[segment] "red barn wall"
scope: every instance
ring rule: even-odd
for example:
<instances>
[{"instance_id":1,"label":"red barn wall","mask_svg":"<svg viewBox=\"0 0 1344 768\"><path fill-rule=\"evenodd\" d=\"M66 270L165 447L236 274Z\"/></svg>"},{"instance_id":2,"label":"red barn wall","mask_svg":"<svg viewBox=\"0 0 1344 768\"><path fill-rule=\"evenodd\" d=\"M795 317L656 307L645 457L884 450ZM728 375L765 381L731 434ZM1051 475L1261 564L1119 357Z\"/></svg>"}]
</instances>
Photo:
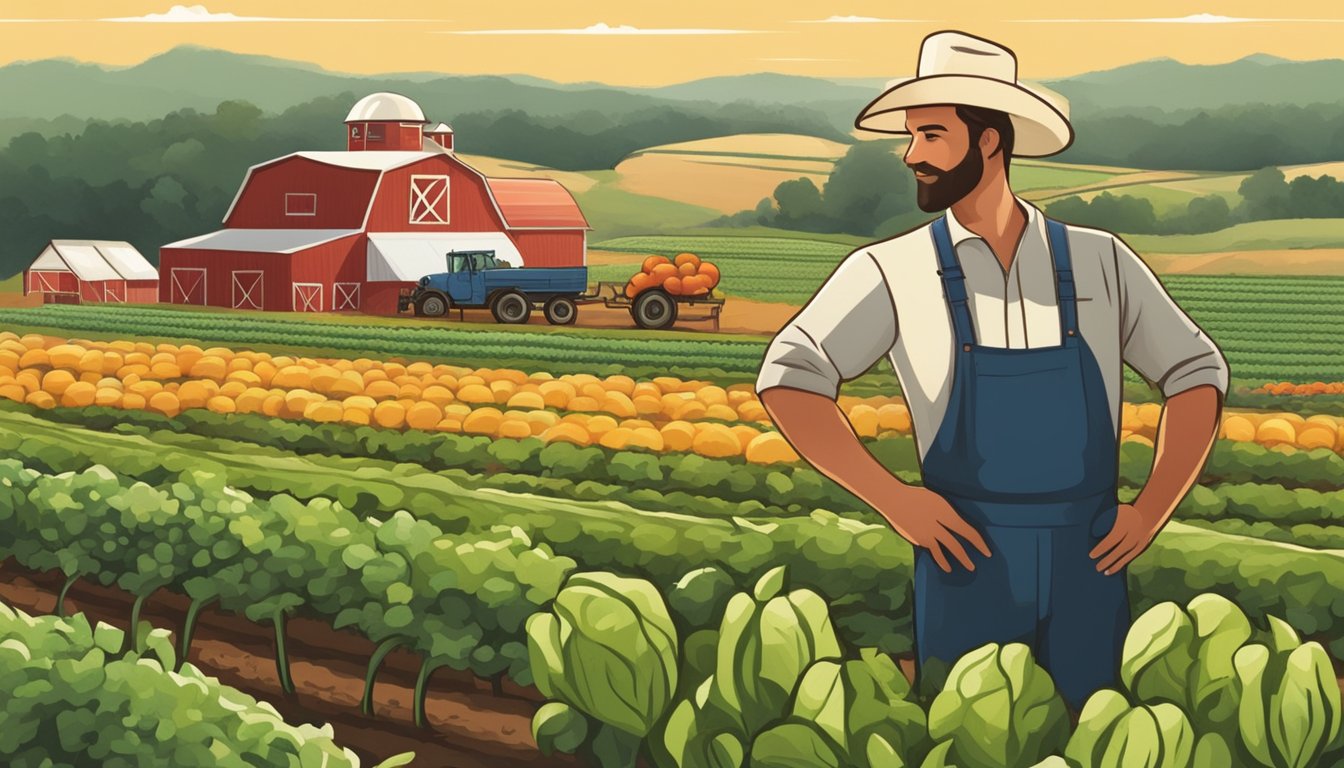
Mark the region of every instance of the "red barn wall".
<instances>
[{"instance_id":1,"label":"red barn wall","mask_svg":"<svg viewBox=\"0 0 1344 768\"><path fill-rule=\"evenodd\" d=\"M366 282L361 287L361 296L360 311L368 314L397 315L398 297L402 288L415 288L416 282Z\"/></svg>"},{"instance_id":2,"label":"red barn wall","mask_svg":"<svg viewBox=\"0 0 1344 768\"><path fill-rule=\"evenodd\" d=\"M45 292L43 286L48 285L54 288L57 292L79 292L79 283L74 273L67 271L43 270L25 270L24 284L25 288L25 294L37 292Z\"/></svg>"},{"instance_id":3,"label":"red barn wall","mask_svg":"<svg viewBox=\"0 0 1344 768\"><path fill-rule=\"evenodd\" d=\"M80 298L81 302L88 303L101 303L104 299L104 285L103 281L78 281Z\"/></svg>"},{"instance_id":4,"label":"red barn wall","mask_svg":"<svg viewBox=\"0 0 1344 768\"><path fill-rule=\"evenodd\" d=\"M370 232L434 231L504 231L504 223L496 214L483 178L445 155L440 155L386 172L379 187L367 228ZM447 175L449 179L449 224L410 224L411 198L411 179L412 175Z\"/></svg>"},{"instance_id":5,"label":"red barn wall","mask_svg":"<svg viewBox=\"0 0 1344 768\"><path fill-rule=\"evenodd\" d=\"M359 229L363 224L366 209L379 175L379 171L342 168L299 157L293 157L253 171L224 226L231 228L335 229ZM307 216L286 215L285 193L316 193L316 215Z\"/></svg>"},{"instance_id":6,"label":"red barn wall","mask_svg":"<svg viewBox=\"0 0 1344 768\"><path fill-rule=\"evenodd\" d=\"M293 283L309 283L321 286L321 311L332 311L335 305L335 283L363 283L366 271L367 237L361 234L352 236L297 252L291 256L291 278ZM289 290L291 304L283 307L288 310L293 304L293 288ZM363 289L361 285L360 292L362 298Z\"/></svg>"},{"instance_id":7,"label":"red barn wall","mask_svg":"<svg viewBox=\"0 0 1344 768\"><path fill-rule=\"evenodd\" d=\"M526 267L571 267L584 265L584 230L512 230L508 234L518 247Z\"/></svg>"},{"instance_id":8,"label":"red barn wall","mask_svg":"<svg viewBox=\"0 0 1344 768\"><path fill-rule=\"evenodd\" d=\"M205 269L204 299L207 306L232 307L234 300L234 271L262 271L262 309L270 311L290 309L289 288L289 256L281 254L179 248L161 250L160 260L159 301L166 303L192 303L175 294L173 269L184 270L179 277L179 284L189 289L196 276L187 270ZM239 275L240 279L249 280L247 276Z\"/></svg>"},{"instance_id":9,"label":"red barn wall","mask_svg":"<svg viewBox=\"0 0 1344 768\"><path fill-rule=\"evenodd\" d=\"M154 303L159 301L159 280L132 280L127 282L127 288L126 303Z\"/></svg>"}]
</instances>

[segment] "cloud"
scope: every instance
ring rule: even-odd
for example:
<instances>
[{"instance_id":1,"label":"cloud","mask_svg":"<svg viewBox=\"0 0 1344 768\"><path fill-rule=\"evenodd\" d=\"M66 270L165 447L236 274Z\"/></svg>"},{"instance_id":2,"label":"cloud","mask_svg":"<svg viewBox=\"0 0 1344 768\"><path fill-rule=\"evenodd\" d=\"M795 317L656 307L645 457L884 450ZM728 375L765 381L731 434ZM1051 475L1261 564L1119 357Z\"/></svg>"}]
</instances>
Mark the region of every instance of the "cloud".
<instances>
[{"instance_id":1,"label":"cloud","mask_svg":"<svg viewBox=\"0 0 1344 768\"><path fill-rule=\"evenodd\" d=\"M845 16L833 15L825 19L807 20L795 20L795 23L917 23L932 20L910 19L898 19L851 15Z\"/></svg>"},{"instance_id":2,"label":"cloud","mask_svg":"<svg viewBox=\"0 0 1344 768\"><path fill-rule=\"evenodd\" d=\"M1179 17L1134 18L1090 19L1083 18L1061 19L1028 19L1010 20L1015 22L1036 23L1156 23L1179 24L1216 24L1263 23L1344 22L1344 19L1273 18L1263 17L1235 17L1205 13L1200 13Z\"/></svg>"},{"instance_id":3,"label":"cloud","mask_svg":"<svg viewBox=\"0 0 1344 768\"><path fill-rule=\"evenodd\" d=\"M644 29L626 25L610 26L602 21L587 27L572 29L510 29L446 31L441 34L484 35L604 35L613 36L636 35L708 35L731 34L748 34L761 33L756 30L682 28L658 28Z\"/></svg>"},{"instance_id":4,"label":"cloud","mask_svg":"<svg viewBox=\"0 0 1344 768\"><path fill-rule=\"evenodd\" d=\"M424 19L343 18L301 17L268 17L240 16L227 12L212 12L202 5L185 6L181 5L174 5L165 13L150 13L142 16L102 18L97 21L119 23L262 23L267 22L340 23L363 22L400 22L443 21Z\"/></svg>"}]
</instances>

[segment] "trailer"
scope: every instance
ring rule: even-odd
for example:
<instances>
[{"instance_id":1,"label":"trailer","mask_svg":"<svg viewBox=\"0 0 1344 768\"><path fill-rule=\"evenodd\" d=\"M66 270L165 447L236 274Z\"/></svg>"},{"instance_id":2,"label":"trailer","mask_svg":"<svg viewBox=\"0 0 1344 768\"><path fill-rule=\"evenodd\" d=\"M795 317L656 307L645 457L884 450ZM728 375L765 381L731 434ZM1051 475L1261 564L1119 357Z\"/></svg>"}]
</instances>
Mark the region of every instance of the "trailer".
<instances>
[{"instance_id":1,"label":"trailer","mask_svg":"<svg viewBox=\"0 0 1344 768\"><path fill-rule=\"evenodd\" d=\"M599 282L589 290L587 286L587 267L557 267L537 268L515 267L498 260L492 250L452 251L446 255L446 272L423 276L414 288L404 289L398 297L398 312L412 309L417 316L428 317L446 316L452 309L457 309L461 319L465 308L489 308L497 323L527 324L533 311L540 308L549 323L556 325L568 325L576 322L579 305L600 303L609 308L627 309L638 327L658 330L670 328L678 319L712 321L715 330L719 329L719 317L726 299L713 294L694 296L673 295L660 287L648 288L632 298L625 295L623 283ZM700 307L707 311L693 316L683 316L681 307Z\"/></svg>"}]
</instances>

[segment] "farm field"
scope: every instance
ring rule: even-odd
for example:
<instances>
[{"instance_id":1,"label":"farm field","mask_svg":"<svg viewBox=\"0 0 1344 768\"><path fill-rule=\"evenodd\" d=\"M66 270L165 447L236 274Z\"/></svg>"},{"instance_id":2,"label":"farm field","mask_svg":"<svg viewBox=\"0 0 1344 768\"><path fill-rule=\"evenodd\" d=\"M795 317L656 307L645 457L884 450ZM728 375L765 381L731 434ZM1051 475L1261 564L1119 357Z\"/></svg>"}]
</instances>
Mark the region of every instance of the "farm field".
<instances>
[{"instance_id":1,"label":"farm field","mask_svg":"<svg viewBox=\"0 0 1344 768\"><path fill-rule=\"evenodd\" d=\"M151 337L185 339L202 344L293 345L348 353L413 355L424 359L465 364L509 366L539 359L552 360L558 372L580 372L585 365L600 373L623 371L655 377L669 372L686 377L725 377L732 381L753 381L768 336L730 336L699 339L674 331L655 335L635 330L558 331L554 328L501 329L496 325L456 325L396 318L302 318L286 313L247 313L156 307L48 306L29 308L0 308L0 322L8 328L111 334L132 330ZM1341 278L1264 276L1257 277L1170 275L1166 287L1200 325L1217 338L1231 364L1235 384L1254 387L1270 380L1327 381L1344 379L1344 360L1337 348L1342 321L1335 309L1344 288ZM790 248L788 258L810 277L788 282L788 294L772 281L767 294L746 293L747 298L801 305L848 250L833 244L724 238L712 241L642 239L613 241L611 248L672 254L690 246L723 268L725 292L733 296L752 266L762 263L761 247L779 259L779 248ZM622 264L595 269L614 271L608 279L625 280L633 269ZM1305 308L1307 315L1290 329L1279 321L1286 313L1301 317Z\"/></svg>"},{"instance_id":2,"label":"farm field","mask_svg":"<svg viewBox=\"0 0 1344 768\"><path fill-rule=\"evenodd\" d=\"M370 759L401 751L413 723L428 723L420 745L431 758L456 741L464 765L546 764L576 750L585 766L605 763L603 740L616 739L651 759L675 741L665 719L689 691L641 679L576 678L565 636L602 642L570 607L572 600L629 600L643 607L623 621L659 623L673 644L664 656L635 644L609 646L644 676L671 663L697 685L709 678L690 650L702 642L730 643L729 599L767 601L784 591L830 618L782 631L823 633L838 655L906 674L883 678L910 707L931 705L909 688L911 548L870 510L788 455L748 456L770 428L747 389L698 380L552 375L541 358L516 371L374 357L318 360L125 340L104 344L10 335L0 343L22 368L5 387L27 387L36 372L45 401L0 403L0 541L10 586L0 591L5 600L104 612L113 623L127 615L176 632L167 648L207 670L229 662L218 643L244 637L250 665L240 681L285 702L299 696L357 742L385 732L390 743ZM1140 634L1174 605L1194 607L1220 594L1219 610L1247 621L1244 643L1276 643L1328 672L1344 658L1344 597L1332 586L1344 578L1344 501L1335 479L1344 471L1344 449L1297 442L1332 425L1343 436L1339 416L1303 418L1286 411L1263 409L1229 414L1208 468L1173 520L1128 573ZM904 479L918 482L912 445L898 401L853 399L843 405L880 460ZM1120 497L1131 500L1151 467L1156 405L1127 406ZM919 756L935 746L912 708L894 748ZM609 703L628 695L624 686L656 696L638 728ZM451 395L433 428L415 418L436 385ZM552 414L541 431L512 432L510 411ZM1199 727L1237 743L1251 726L1202 721ZM688 451L666 451L677 421L693 425ZM514 727L520 712L532 712L537 750ZM256 411L241 408L249 386L268 388ZM342 418L329 422L319 409L340 397ZM664 450L635 438L658 425ZM558 621L576 622L561 636L544 628ZM103 390L121 396L107 407L95 402ZM360 721L363 698L379 718ZM451 405L467 407L460 420L447 417Z\"/></svg>"},{"instance_id":3,"label":"farm field","mask_svg":"<svg viewBox=\"0 0 1344 768\"><path fill-rule=\"evenodd\" d=\"M774 134L651 147L610 170L573 173L473 156L468 161L491 175L562 178L591 216L591 280L626 281L646 255L692 251L722 268L726 333L688 324L667 332L636 331L623 311L582 309L580 327L500 326L473 310L467 320L231 311L208 307L15 305L17 277L0 284L0 413L0 674L30 680L0 711L38 725L75 708L81 690L111 701L131 679L148 691L201 690L208 722L237 737L217 750L259 755L254 764L359 765L466 766L617 766L651 768L730 764L737 753L818 754L826 766L943 765L954 751L988 743L976 728L950 735L930 725L959 687L912 688L912 548L874 511L803 462L772 425L752 386L769 336L865 238L700 226L720 213L752 207L782 179L825 172L844 146ZM1257 739L1301 751L1299 765L1329 767L1344 759L1344 738L1303 726L1313 712L1337 712L1344 644L1344 277L1282 274L1344 266L1340 220L1261 222L1201 236L1130 238L1178 300L1228 353L1234 384L1207 467L1160 535L1127 572L1135 622L1122 692L1105 701L1105 718L1141 703L1183 727L1204 764L1245 765ZM1196 194L1234 194L1238 176L1019 162L1013 176L1029 199L1114 190L1175 207ZM948 675L990 690L1037 691L1051 741L1014 741L1036 761L1107 729L1096 712L1068 715L1040 668L1011 646L969 654ZM888 364L845 384L838 403L868 450L905 483L921 482L911 420ZM1156 391L1126 368L1117 500L1132 503L1152 468L1160 411ZM741 673L744 658L770 659L775 689ZM172 722L150 702L116 700L146 723ZM72 763L102 759L97 746L66 738ZM27 662L38 652L70 656L47 669ZM1226 716L1262 698L1271 715ZM866 706L881 713L859 731L850 717ZM844 698L846 714L830 724L819 712ZM126 724L128 741L157 739ZM280 734L255 745L261 725Z\"/></svg>"}]
</instances>

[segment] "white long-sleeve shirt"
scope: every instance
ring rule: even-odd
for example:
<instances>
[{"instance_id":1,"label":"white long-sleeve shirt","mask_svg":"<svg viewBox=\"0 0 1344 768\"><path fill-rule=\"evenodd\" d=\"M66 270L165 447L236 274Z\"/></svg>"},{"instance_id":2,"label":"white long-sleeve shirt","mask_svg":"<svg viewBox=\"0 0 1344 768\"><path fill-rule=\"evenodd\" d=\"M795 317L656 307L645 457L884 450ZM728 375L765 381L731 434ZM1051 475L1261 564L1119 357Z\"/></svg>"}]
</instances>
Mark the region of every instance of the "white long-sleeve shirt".
<instances>
[{"instance_id":1,"label":"white long-sleeve shirt","mask_svg":"<svg viewBox=\"0 0 1344 768\"><path fill-rule=\"evenodd\" d=\"M838 397L840 383L861 375L885 354L891 360L912 418L920 457L926 455L946 411L951 390L955 341L950 311L945 300L934 246L927 224L909 232L862 246L848 255L802 309L776 335L767 349L755 386L758 393L777 385ZM1166 398L1203 383L1227 392L1230 369L1219 347L1173 300L1147 265L1118 237L1103 230L1067 226L1077 297L1079 332L1100 365L1118 438L1124 362L1158 385ZM1018 198L1029 220L1008 272L983 239L966 229L947 211L950 234L965 276L977 344L1011 348L1054 346L1061 344L1057 291L1042 212Z\"/></svg>"}]
</instances>

